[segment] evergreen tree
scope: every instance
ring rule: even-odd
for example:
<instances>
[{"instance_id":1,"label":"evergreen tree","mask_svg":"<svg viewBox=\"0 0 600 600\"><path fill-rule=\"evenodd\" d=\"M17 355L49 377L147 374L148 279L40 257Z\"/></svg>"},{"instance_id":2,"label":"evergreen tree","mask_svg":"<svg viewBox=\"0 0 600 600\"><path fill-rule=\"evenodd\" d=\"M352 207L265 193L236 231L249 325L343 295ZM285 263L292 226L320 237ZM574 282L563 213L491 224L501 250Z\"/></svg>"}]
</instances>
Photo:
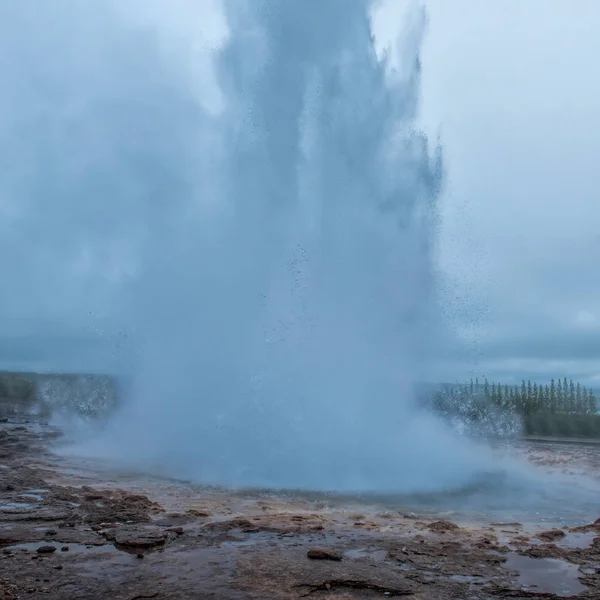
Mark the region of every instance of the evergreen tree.
<instances>
[{"instance_id":1,"label":"evergreen tree","mask_svg":"<svg viewBox=\"0 0 600 600\"><path fill-rule=\"evenodd\" d=\"M521 414L525 413L526 397L526 385L524 379L520 387L515 386L516 398L516 411Z\"/></svg>"},{"instance_id":2,"label":"evergreen tree","mask_svg":"<svg viewBox=\"0 0 600 600\"><path fill-rule=\"evenodd\" d=\"M512 385L509 389L509 393L507 403L511 410L514 410L516 407L516 400L515 391L513 386Z\"/></svg>"},{"instance_id":3,"label":"evergreen tree","mask_svg":"<svg viewBox=\"0 0 600 600\"><path fill-rule=\"evenodd\" d=\"M576 385L575 396L575 404L574 411L577 413L582 413L583 411L583 400L581 391L581 387L579 382L578 381Z\"/></svg>"},{"instance_id":4,"label":"evergreen tree","mask_svg":"<svg viewBox=\"0 0 600 600\"><path fill-rule=\"evenodd\" d=\"M569 391L567 379L565 376L563 379L563 398L564 412L570 412L570 406Z\"/></svg>"},{"instance_id":5,"label":"evergreen tree","mask_svg":"<svg viewBox=\"0 0 600 600\"><path fill-rule=\"evenodd\" d=\"M491 397L490 396L490 389L489 384L487 378L486 378L484 382L484 396L487 398Z\"/></svg>"},{"instance_id":6,"label":"evergreen tree","mask_svg":"<svg viewBox=\"0 0 600 600\"><path fill-rule=\"evenodd\" d=\"M539 410L539 406L540 406L539 400L538 387L537 382L534 382L533 386L532 395L533 399L532 403L534 407L534 410Z\"/></svg>"},{"instance_id":7,"label":"evergreen tree","mask_svg":"<svg viewBox=\"0 0 600 600\"><path fill-rule=\"evenodd\" d=\"M558 413L564 412L564 401L562 383L561 379L559 378L557 382L556 398L557 410Z\"/></svg>"},{"instance_id":8,"label":"evergreen tree","mask_svg":"<svg viewBox=\"0 0 600 600\"><path fill-rule=\"evenodd\" d=\"M530 380L528 380L527 385L527 400L528 404L531 403L531 400L533 396L532 385L532 384Z\"/></svg>"},{"instance_id":9,"label":"evergreen tree","mask_svg":"<svg viewBox=\"0 0 600 600\"><path fill-rule=\"evenodd\" d=\"M596 400L595 395L592 389L590 387L588 394L588 413L592 415L596 415L597 413L597 404Z\"/></svg>"},{"instance_id":10,"label":"evergreen tree","mask_svg":"<svg viewBox=\"0 0 600 600\"><path fill-rule=\"evenodd\" d=\"M576 412L576 395L575 388L572 378L569 383L569 412L573 413Z\"/></svg>"},{"instance_id":11,"label":"evergreen tree","mask_svg":"<svg viewBox=\"0 0 600 600\"><path fill-rule=\"evenodd\" d=\"M582 386L582 412L583 414L587 414L588 410L588 392L586 386Z\"/></svg>"},{"instance_id":12,"label":"evergreen tree","mask_svg":"<svg viewBox=\"0 0 600 600\"><path fill-rule=\"evenodd\" d=\"M549 394L549 404L550 412L555 413L557 408L556 397L556 388L554 379L551 379Z\"/></svg>"}]
</instances>

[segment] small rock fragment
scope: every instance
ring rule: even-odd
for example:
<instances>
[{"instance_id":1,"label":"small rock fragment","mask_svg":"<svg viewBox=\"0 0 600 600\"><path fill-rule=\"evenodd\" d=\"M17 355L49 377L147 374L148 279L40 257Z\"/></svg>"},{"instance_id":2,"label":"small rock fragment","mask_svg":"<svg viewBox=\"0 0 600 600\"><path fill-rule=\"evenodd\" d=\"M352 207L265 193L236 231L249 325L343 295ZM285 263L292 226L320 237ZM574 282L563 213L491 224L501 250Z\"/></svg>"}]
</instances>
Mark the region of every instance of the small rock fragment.
<instances>
[{"instance_id":1,"label":"small rock fragment","mask_svg":"<svg viewBox=\"0 0 600 600\"><path fill-rule=\"evenodd\" d=\"M62 545L61 550L63 552L68 552L69 550L69 546L65 546L67 545L63 546Z\"/></svg>"},{"instance_id":2,"label":"small rock fragment","mask_svg":"<svg viewBox=\"0 0 600 600\"><path fill-rule=\"evenodd\" d=\"M171 527L166 529L167 532L174 533L178 535L182 535L184 532L184 531L183 527L177 526L175 527Z\"/></svg>"},{"instance_id":3,"label":"small rock fragment","mask_svg":"<svg viewBox=\"0 0 600 600\"><path fill-rule=\"evenodd\" d=\"M51 545L44 545L37 548L37 553L40 554L48 554L53 553L56 551L56 547Z\"/></svg>"},{"instance_id":4,"label":"small rock fragment","mask_svg":"<svg viewBox=\"0 0 600 600\"><path fill-rule=\"evenodd\" d=\"M553 541L562 538L566 536L565 532L559 529L554 529L545 531L538 534L537 537L545 541Z\"/></svg>"},{"instance_id":5,"label":"small rock fragment","mask_svg":"<svg viewBox=\"0 0 600 600\"><path fill-rule=\"evenodd\" d=\"M459 529L458 525L450 521L446 520L439 520L429 524L428 527L431 531L438 532L445 532Z\"/></svg>"},{"instance_id":6,"label":"small rock fragment","mask_svg":"<svg viewBox=\"0 0 600 600\"><path fill-rule=\"evenodd\" d=\"M308 558L315 560L325 560L340 561L342 560L342 556L336 552L322 549L310 549L307 554Z\"/></svg>"}]
</instances>

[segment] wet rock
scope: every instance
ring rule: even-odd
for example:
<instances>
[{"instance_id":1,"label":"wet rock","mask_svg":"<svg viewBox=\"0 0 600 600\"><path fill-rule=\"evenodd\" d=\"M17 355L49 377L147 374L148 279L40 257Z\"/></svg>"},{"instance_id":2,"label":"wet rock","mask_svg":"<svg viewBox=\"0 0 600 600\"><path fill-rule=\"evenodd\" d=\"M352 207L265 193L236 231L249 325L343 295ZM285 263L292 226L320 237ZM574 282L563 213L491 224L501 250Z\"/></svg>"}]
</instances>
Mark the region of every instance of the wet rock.
<instances>
[{"instance_id":1,"label":"wet rock","mask_svg":"<svg viewBox=\"0 0 600 600\"><path fill-rule=\"evenodd\" d=\"M249 520L244 518L235 518L227 520L210 523L203 526L202 529L207 531L222 532L238 529L245 533L254 533L259 531L259 528Z\"/></svg>"},{"instance_id":2,"label":"wet rock","mask_svg":"<svg viewBox=\"0 0 600 600\"><path fill-rule=\"evenodd\" d=\"M184 532L184 531L183 527L179 526L175 526L177 527L171 527L166 529L166 531L170 533L174 533L179 536L180 534L181 536Z\"/></svg>"},{"instance_id":3,"label":"wet rock","mask_svg":"<svg viewBox=\"0 0 600 600\"><path fill-rule=\"evenodd\" d=\"M83 497L80 497L81 504L79 512L81 520L88 524L100 528L102 523L130 522L135 523L147 522L151 521L151 515L160 513L163 509L158 504L151 501L145 496L118 489L103 490L83 487Z\"/></svg>"},{"instance_id":4,"label":"wet rock","mask_svg":"<svg viewBox=\"0 0 600 600\"><path fill-rule=\"evenodd\" d=\"M446 520L440 520L433 522L428 525L428 529L434 532L443 533L451 531L455 531L459 529L458 525L450 521Z\"/></svg>"},{"instance_id":5,"label":"wet rock","mask_svg":"<svg viewBox=\"0 0 600 600\"><path fill-rule=\"evenodd\" d=\"M57 535L58 531L54 529L50 529L45 532L46 537L47 536L53 536Z\"/></svg>"},{"instance_id":6,"label":"wet rock","mask_svg":"<svg viewBox=\"0 0 600 600\"><path fill-rule=\"evenodd\" d=\"M161 530L140 529L132 527L124 527L121 529L109 532L106 537L114 542L117 547L137 549L142 548L151 548L165 544L169 538L168 532Z\"/></svg>"},{"instance_id":7,"label":"wet rock","mask_svg":"<svg viewBox=\"0 0 600 600\"><path fill-rule=\"evenodd\" d=\"M334 551L321 549L312 549L308 551L307 556L309 559L318 560L342 561L342 555Z\"/></svg>"},{"instance_id":8,"label":"wet rock","mask_svg":"<svg viewBox=\"0 0 600 600\"><path fill-rule=\"evenodd\" d=\"M563 558L568 552L564 549L559 547L554 544L542 544L544 545L530 547L519 552L520 555L535 558Z\"/></svg>"},{"instance_id":9,"label":"wet rock","mask_svg":"<svg viewBox=\"0 0 600 600\"><path fill-rule=\"evenodd\" d=\"M68 552L69 550L69 546L66 545L61 547L61 552Z\"/></svg>"},{"instance_id":10,"label":"wet rock","mask_svg":"<svg viewBox=\"0 0 600 600\"><path fill-rule=\"evenodd\" d=\"M554 541L558 539L565 538L566 534L563 530L557 529L553 529L546 531L542 532L537 535L538 538L545 541Z\"/></svg>"},{"instance_id":11,"label":"wet rock","mask_svg":"<svg viewBox=\"0 0 600 600\"><path fill-rule=\"evenodd\" d=\"M586 533L596 531L600 532L600 519L598 519L593 523L581 526L574 527L569 530L570 532L579 533Z\"/></svg>"},{"instance_id":12,"label":"wet rock","mask_svg":"<svg viewBox=\"0 0 600 600\"><path fill-rule=\"evenodd\" d=\"M87 502L93 502L100 501L104 499L104 495L100 493L89 493L91 494L86 494L83 499Z\"/></svg>"},{"instance_id":13,"label":"wet rock","mask_svg":"<svg viewBox=\"0 0 600 600\"><path fill-rule=\"evenodd\" d=\"M193 509L190 509L186 511L186 515L187 515L200 518L208 518L212 516L211 512L206 511Z\"/></svg>"},{"instance_id":14,"label":"wet rock","mask_svg":"<svg viewBox=\"0 0 600 600\"><path fill-rule=\"evenodd\" d=\"M37 548L37 553L40 554L50 554L55 552L56 551L56 547L51 545L44 545Z\"/></svg>"}]
</instances>

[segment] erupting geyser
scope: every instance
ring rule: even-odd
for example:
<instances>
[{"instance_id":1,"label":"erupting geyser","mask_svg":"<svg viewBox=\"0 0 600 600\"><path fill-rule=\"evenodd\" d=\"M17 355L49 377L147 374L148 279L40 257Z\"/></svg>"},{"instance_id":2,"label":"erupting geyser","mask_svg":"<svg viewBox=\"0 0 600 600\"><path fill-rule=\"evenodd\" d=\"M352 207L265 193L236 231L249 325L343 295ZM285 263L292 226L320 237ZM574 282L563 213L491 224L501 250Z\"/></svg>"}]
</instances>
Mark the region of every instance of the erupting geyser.
<instances>
[{"instance_id":1,"label":"erupting geyser","mask_svg":"<svg viewBox=\"0 0 600 600\"><path fill-rule=\"evenodd\" d=\"M399 72L393 74L375 53L368 0L256 0L224 3L229 30L215 55L214 68L187 69L162 20L137 19L132 3L81 5L67 0L31 7L23 3L3 3L14 32L2 41L22 65L8 89L5 137L13 142L11 171L2 182L2 195L19 198L17 214L11 216L27 235L28 260L21 294L32 288L46 293L37 312L51 319L62 314L78 332L77 319L91 310L127 332L131 344L129 397L112 424L87 449L209 483L343 490L415 491L437 489L466 482L486 464L486 458L449 433L435 418L420 411L414 403L414 384L426 377L436 339L436 298L432 251L435 203L440 185L441 155L415 127L420 75L419 48L425 19L416 19ZM198 98L202 74L221 91L208 109ZM174 5L191 11L182 22L198 18L194 2ZM182 29L178 48L194 43Z\"/></svg>"}]
</instances>

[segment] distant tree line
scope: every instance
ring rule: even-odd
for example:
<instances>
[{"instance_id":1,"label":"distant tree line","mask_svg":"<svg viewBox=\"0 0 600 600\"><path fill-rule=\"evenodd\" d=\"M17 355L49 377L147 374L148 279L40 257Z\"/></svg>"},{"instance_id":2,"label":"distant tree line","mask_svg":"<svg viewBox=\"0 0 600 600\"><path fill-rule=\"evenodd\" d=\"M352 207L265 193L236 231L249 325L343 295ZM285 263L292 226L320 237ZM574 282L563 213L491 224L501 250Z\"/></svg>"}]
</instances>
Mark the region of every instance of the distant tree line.
<instances>
[{"instance_id":1,"label":"distant tree line","mask_svg":"<svg viewBox=\"0 0 600 600\"><path fill-rule=\"evenodd\" d=\"M35 395L35 384L33 380L25 375L10 373L0 373L0 399L22 400L24 401L33 399Z\"/></svg>"},{"instance_id":2,"label":"distant tree line","mask_svg":"<svg viewBox=\"0 0 600 600\"><path fill-rule=\"evenodd\" d=\"M567 379L551 379L550 383L545 385L523 380L520 385L511 386L494 383L490 384L486 379L482 385L477 379L469 384L469 394L482 394L496 406L509 408L524 416L530 415L540 411L552 414L578 414L593 415L597 413L597 401L593 390Z\"/></svg>"},{"instance_id":3,"label":"distant tree line","mask_svg":"<svg viewBox=\"0 0 600 600\"><path fill-rule=\"evenodd\" d=\"M472 380L467 384L445 386L434 394L432 401L435 410L450 419L463 419L471 428L485 426L485 433L494 433L494 427L500 435L512 431L520 425L526 435L572 437L600 437L600 416L594 391L570 379L553 379L547 385L523 380L520 385L509 385L484 381Z\"/></svg>"}]
</instances>

